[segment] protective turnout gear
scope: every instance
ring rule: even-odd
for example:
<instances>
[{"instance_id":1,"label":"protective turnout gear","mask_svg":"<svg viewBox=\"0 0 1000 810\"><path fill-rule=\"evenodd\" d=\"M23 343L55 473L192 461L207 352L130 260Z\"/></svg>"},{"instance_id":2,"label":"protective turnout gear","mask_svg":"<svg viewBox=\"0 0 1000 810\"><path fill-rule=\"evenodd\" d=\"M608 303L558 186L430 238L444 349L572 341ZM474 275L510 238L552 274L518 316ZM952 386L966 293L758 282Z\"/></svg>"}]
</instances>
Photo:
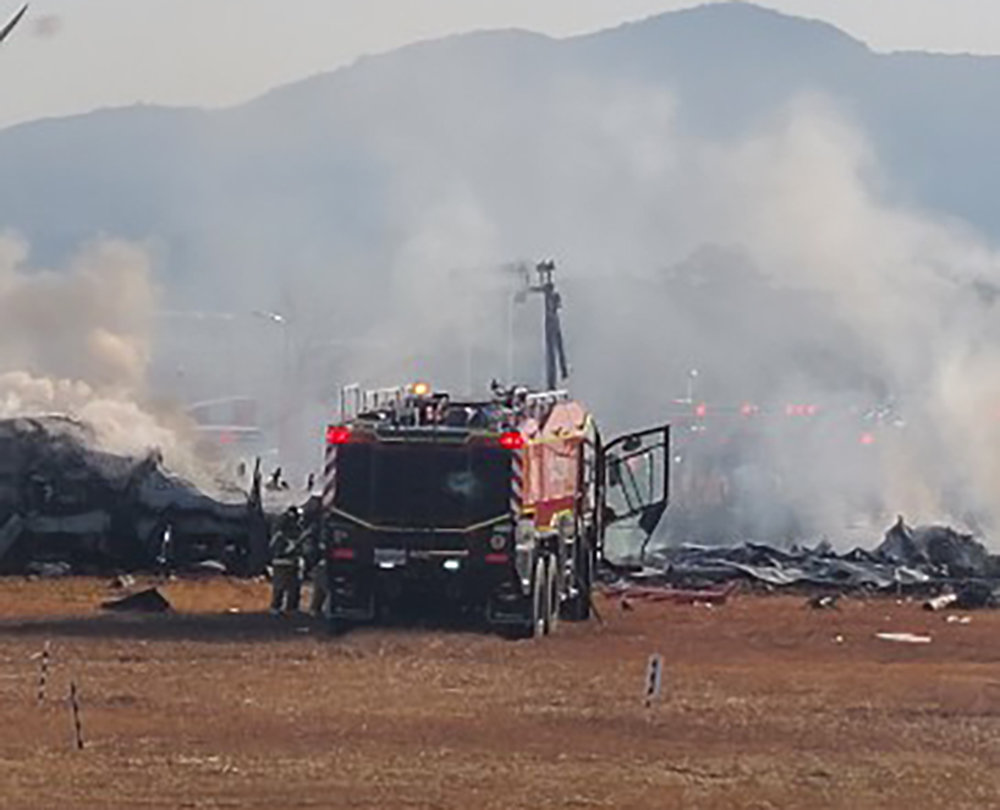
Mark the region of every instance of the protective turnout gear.
<instances>
[{"instance_id":1,"label":"protective turnout gear","mask_svg":"<svg viewBox=\"0 0 1000 810\"><path fill-rule=\"evenodd\" d=\"M303 537L305 552L306 575L311 581L311 595L309 612L319 619L326 615L328 596L328 590L327 575L324 549L321 540L318 525L314 522L311 526L305 530Z\"/></svg>"},{"instance_id":2,"label":"protective turnout gear","mask_svg":"<svg viewBox=\"0 0 1000 810\"><path fill-rule=\"evenodd\" d=\"M272 590L271 611L275 613L282 612L298 612L300 602L303 571L303 538L297 509L293 507L284 516L281 526L275 534L270 545L272 561Z\"/></svg>"}]
</instances>

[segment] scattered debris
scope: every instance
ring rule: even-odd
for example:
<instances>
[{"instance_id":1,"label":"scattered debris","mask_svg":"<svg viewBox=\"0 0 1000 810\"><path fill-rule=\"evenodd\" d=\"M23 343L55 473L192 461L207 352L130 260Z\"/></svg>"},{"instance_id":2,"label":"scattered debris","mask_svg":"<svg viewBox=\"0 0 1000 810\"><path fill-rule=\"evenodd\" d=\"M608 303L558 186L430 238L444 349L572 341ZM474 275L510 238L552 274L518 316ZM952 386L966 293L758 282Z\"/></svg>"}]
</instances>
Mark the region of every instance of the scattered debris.
<instances>
[{"instance_id":1,"label":"scattered debris","mask_svg":"<svg viewBox=\"0 0 1000 810\"><path fill-rule=\"evenodd\" d=\"M714 604L723 604L738 589L738 583L734 581L719 589L681 589L669 587L656 587L622 584L604 588L604 594L609 598L619 598L622 610L632 610L631 599L659 602L663 601L686 604L703 604L707 606Z\"/></svg>"},{"instance_id":2,"label":"scattered debris","mask_svg":"<svg viewBox=\"0 0 1000 810\"><path fill-rule=\"evenodd\" d=\"M966 584L958 590L953 606L960 610L967 610L985 608L992 608L997 606L998 600L994 585L978 581L974 581Z\"/></svg>"},{"instance_id":3,"label":"scattered debris","mask_svg":"<svg viewBox=\"0 0 1000 810\"><path fill-rule=\"evenodd\" d=\"M818 595L809 599L807 603L811 608L819 610L832 609L839 609L839 603L840 594L828 595Z\"/></svg>"},{"instance_id":4,"label":"scattered debris","mask_svg":"<svg viewBox=\"0 0 1000 810\"><path fill-rule=\"evenodd\" d=\"M72 567L69 563L63 562L46 562L36 561L28 563L25 567L25 573L29 575L33 575L45 578L55 578L69 576L72 572Z\"/></svg>"},{"instance_id":5,"label":"scattered debris","mask_svg":"<svg viewBox=\"0 0 1000 810\"><path fill-rule=\"evenodd\" d=\"M192 573L214 575L224 575L228 573L228 569L224 563L218 560L209 559L201 561L191 566L189 570Z\"/></svg>"},{"instance_id":6,"label":"scattered debris","mask_svg":"<svg viewBox=\"0 0 1000 810\"><path fill-rule=\"evenodd\" d=\"M957 624L966 625L971 623L971 617L967 616L948 615L946 618L946 623L951 624Z\"/></svg>"},{"instance_id":7,"label":"scattered debris","mask_svg":"<svg viewBox=\"0 0 1000 810\"><path fill-rule=\"evenodd\" d=\"M106 601L101 604L102 608L109 610L127 612L159 613L172 611L172 607L168 600L155 588L149 588L142 591L117 599Z\"/></svg>"},{"instance_id":8,"label":"scattered debris","mask_svg":"<svg viewBox=\"0 0 1000 810\"><path fill-rule=\"evenodd\" d=\"M113 589L125 589L133 587L135 583L135 579L132 575L117 575L108 585Z\"/></svg>"},{"instance_id":9,"label":"scattered debris","mask_svg":"<svg viewBox=\"0 0 1000 810\"><path fill-rule=\"evenodd\" d=\"M797 546L785 549L749 542L736 546L710 546L686 544L656 549L640 559L631 558L607 565L601 575L605 582L616 587L632 586L691 588L705 588L736 580L746 580L767 588L806 587L840 592L861 591L903 592L908 591L940 591L943 585L961 596L963 586L976 582L990 589L1000 585L1000 556L990 554L982 544L969 535L941 526L910 528L900 519L887 531L883 540L874 550L856 549L838 555L826 542L811 549ZM978 591L980 601L985 601L985 591Z\"/></svg>"},{"instance_id":10,"label":"scattered debris","mask_svg":"<svg viewBox=\"0 0 1000 810\"><path fill-rule=\"evenodd\" d=\"M875 555L902 565L934 570L943 577L962 579L995 576L1000 572L998 560L990 555L982 544L978 542L969 534L962 534L949 527L931 526L913 528L907 527L900 515L896 523L887 531L882 543L875 550Z\"/></svg>"},{"instance_id":11,"label":"scattered debris","mask_svg":"<svg viewBox=\"0 0 1000 810\"><path fill-rule=\"evenodd\" d=\"M931 598L924 602L923 606L925 610L936 611L942 610L951 606L958 600L958 595L950 593Z\"/></svg>"},{"instance_id":12,"label":"scattered debris","mask_svg":"<svg viewBox=\"0 0 1000 810\"><path fill-rule=\"evenodd\" d=\"M896 633L892 632L880 632L875 634L875 637L881 640L893 642L915 644L926 644L931 643L932 639L930 636L922 635L917 635L912 633L900 632Z\"/></svg>"}]
</instances>

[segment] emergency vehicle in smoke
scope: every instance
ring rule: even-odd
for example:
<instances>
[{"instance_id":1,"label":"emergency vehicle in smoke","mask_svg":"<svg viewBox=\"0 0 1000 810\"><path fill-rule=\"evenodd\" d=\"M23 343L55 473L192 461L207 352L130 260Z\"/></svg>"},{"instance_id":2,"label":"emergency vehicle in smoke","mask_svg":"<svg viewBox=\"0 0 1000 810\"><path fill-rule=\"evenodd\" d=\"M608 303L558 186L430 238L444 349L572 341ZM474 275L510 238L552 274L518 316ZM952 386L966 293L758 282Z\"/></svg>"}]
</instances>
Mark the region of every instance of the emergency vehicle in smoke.
<instances>
[{"instance_id":1,"label":"emergency vehicle in smoke","mask_svg":"<svg viewBox=\"0 0 1000 810\"><path fill-rule=\"evenodd\" d=\"M591 413L564 390L553 390L557 362L565 369L557 318L559 302L553 289L550 264L539 265L541 284L535 289L545 295L548 390L539 392L493 384L491 396L481 400L460 400L422 384L366 392L352 385L341 391L341 419L327 427L321 519L329 594L328 614L332 629L341 629L353 622L372 620L408 594L422 593L446 600L455 610L484 619L492 627L514 637L538 637L554 631L560 619L581 621L590 617L594 569L603 552L606 533L611 525L630 525L648 541L663 516L668 497L670 427L666 424L604 441Z\"/></svg>"}]
</instances>

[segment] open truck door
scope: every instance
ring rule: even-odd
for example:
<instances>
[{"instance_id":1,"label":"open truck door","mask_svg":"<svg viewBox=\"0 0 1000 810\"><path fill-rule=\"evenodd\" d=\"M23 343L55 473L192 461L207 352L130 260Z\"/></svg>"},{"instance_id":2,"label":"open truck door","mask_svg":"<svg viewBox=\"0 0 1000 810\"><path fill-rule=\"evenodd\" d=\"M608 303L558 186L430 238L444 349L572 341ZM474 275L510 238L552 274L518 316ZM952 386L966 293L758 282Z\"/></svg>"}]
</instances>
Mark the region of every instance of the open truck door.
<instances>
[{"instance_id":1,"label":"open truck door","mask_svg":"<svg viewBox=\"0 0 1000 810\"><path fill-rule=\"evenodd\" d=\"M641 550L643 555L667 507L669 495L670 445L670 425L664 425L616 437L600 447L598 453L598 487L599 553L603 558L605 530L614 525L633 519L644 536Z\"/></svg>"}]
</instances>

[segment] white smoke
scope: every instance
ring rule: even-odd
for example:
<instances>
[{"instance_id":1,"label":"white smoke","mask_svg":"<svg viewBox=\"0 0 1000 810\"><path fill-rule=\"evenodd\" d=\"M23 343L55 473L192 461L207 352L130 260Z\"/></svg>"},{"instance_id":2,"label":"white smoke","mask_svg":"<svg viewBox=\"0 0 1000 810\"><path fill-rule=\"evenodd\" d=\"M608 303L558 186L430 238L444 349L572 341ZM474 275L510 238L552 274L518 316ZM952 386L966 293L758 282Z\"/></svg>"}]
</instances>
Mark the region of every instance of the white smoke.
<instances>
[{"instance_id":1,"label":"white smoke","mask_svg":"<svg viewBox=\"0 0 1000 810\"><path fill-rule=\"evenodd\" d=\"M779 504L761 500L761 480L746 485L742 513L755 515L756 532L778 531L775 510L792 510L801 534L838 539L861 501L880 501L868 514L873 526L900 510L912 520L975 520L995 527L1000 484L999 355L991 308L973 292L977 284L1000 283L1000 255L964 224L895 201L872 147L859 127L834 102L819 96L800 96L752 132L712 139L683 130L671 95L654 88L574 80L559 82L529 144L504 151L513 128L482 136L482 155L451 166L417 157L398 187L394 227L399 234L391 296L380 298L384 313L373 330L391 348L369 367L403 369L414 354L451 356L450 379L463 380L455 342L495 345L504 339L491 268L512 257L555 255L562 266L574 390L615 427L656 420L683 391L677 369L696 367L717 399L736 405L744 398L771 397L764 405L777 409L791 396L817 397L830 412L889 395L908 423L900 437L885 436L875 462L853 459L860 429L844 422L818 429L791 447L762 444L759 450L784 477ZM775 293L761 313L746 312L735 287L705 293L725 299L732 318L711 322L671 301L665 269L704 254L712 270L738 280L748 267ZM831 380L797 355L803 334L840 366L869 381ZM503 374L502 353L496 351L474 369L478 383ZM758 361L774 379L765 392L753 376ZM812 301L813 315L779 303ZM455 143L433 143L434 152L459 151Z\"/></svg>"},{"instance_id":2,"label":"white smoke","mask_svg":"<svg viewBox=\"0 0 1000 810\"><path fill-rule=\"evenodd\" d=\"M281 329L262 323L209 345L192 337L192 363L200 362L199 397L253 393L279 413L280 430L296 434L303 460L280 459L287 468L315 469L338 383L394 384L424 378L449 389L484 388L492 377L540 381L539 300L511 304L518 278L497 269L510 260L556 258L574 393L591 407L608 432L657 422L676 409L693 369L698 369L697 395L715 406L752 401L779 414L786 401L816 401L823 415L809 431L783 424L760 438L750 457L732 461L729 489L736 494L739 531L767 541L785 533L790 513L799 539L824 535L836 542L860 510L872 526L869 539L900 510L912 521L945 520L997 527L1000 445L997 332L990 291L1000 287L1000 263L994 246L960 222L911 206L880 168L880 155L848 111L829 98L807 94L733 132L704 134L674 95L635 79L602 80L575 68L573 58L539 71L537 83L456 68L447 58L406 76L402 55L369 62L340 76L334 96L346 111L359 104L357 119L295 144L297 159L329 170L333 209L314 209L316 197L256 188L251 205L198 209L198 227L210 236L200 258L217 272L190 276L198 295L222 291L217 304L246 312L270 308L287 316ZM113 313L78 329L45 359L36 347L11 367L61 379L84 379L100 391L136 385L150 348L144 332L121 326ZM876 453L859 452L860 413L889 400L906 428L879 433ZM243 137L270 156L268 143L298 131L279 104L272 127L225 131L225 145ZM0 325L0 346L18 350L18 340Z\"/></svg>"},{"instance_id":3,"label":"white smoke","mask_svg":"<svg viewBox=\"0 0 1000 810\"><path fill-rule=\"evenodd\" d=\"M798 512L805 530L837 537L863 487L878 490L888 509L905 512L911 519L960 521L974 513L996 526L1000 437L996 417L1000 388L996 382L1000 356L992 312L971 292L976 283L1000 281L1000 255L963 225L889 201L882 193L877 158L861 131L827 100L811 97L796 100L758 133L729 142L708 143L675 135L657 116L629 115L638 138L619 141L626 154L635 155L637 195L628 197L644 201L645 214L632 213L689 245L724 244L743 254L774 288L805 292L827 303L829 320L846 327L854 345L827 348L875 371L880 387L891 394L909 424L904 440L886 443L875 471L845 463L845 436L807 435L800 446L773 451L796 456L793 463L775 465L796 471L781 496ZM872 391L821 390L811 369L791 361L774 392L776 402L808 385L830 405L839 405L848 395L871 396ZM724 350L711 370L719 389L738 397L726 377L740 378L739 359L727 364ZM657 164L647 156L656 131L669 158ZM772 312L770 316L797 323L805 334L811 328L794 312ZM761 363L773 348L762 339L755 348ZM795 331L788 331L778 351L794 349ZM708 343L727 343L725 333L697 336ZM635 244L657 244L637 232L629 239ZM640 259L637 264L655 272L655 265ZM673 316L669 301L663 302L667 319Z\"/></svg>"},{"instance_id":4,"label":"white smoke","mask_svg":"<svg viewBox=\"0 0 1000 810\"><path fill-rule=\"evenodd\" d=\"M156 299L149 258L142 247L115 240L100 240L83 248L63 271L29 268L27 245L10 235L0 237L0 418L57 413L80 420L92 428L99 450L138 457L157 449L169 467L198 480L205 475L192 450L182 417L165 409L154 410L147 402L146 371L151 351L150 334Z\"/></svg>"}]
</instances>

